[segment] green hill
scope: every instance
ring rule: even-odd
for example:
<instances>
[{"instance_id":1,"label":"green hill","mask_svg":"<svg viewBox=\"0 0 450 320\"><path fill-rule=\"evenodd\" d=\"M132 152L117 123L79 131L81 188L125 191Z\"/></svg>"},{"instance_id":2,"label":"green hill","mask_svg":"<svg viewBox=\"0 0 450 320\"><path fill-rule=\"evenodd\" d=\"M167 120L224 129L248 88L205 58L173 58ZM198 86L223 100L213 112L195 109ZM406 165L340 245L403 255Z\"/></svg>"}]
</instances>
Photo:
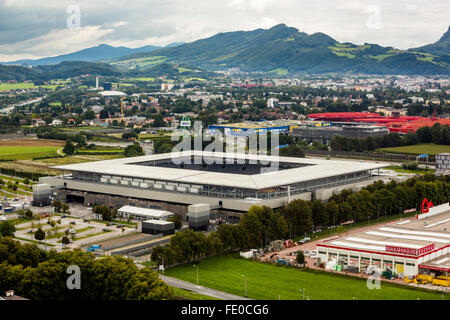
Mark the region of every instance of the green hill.
<instances>
[{"instance_id":1,"label":"green hill","mask_svg":"<svg viewBox=\"0 0 450 320\"><path fill-rule=\"evenodd\" d=\"M129 56L123 59L141 59L156 56L165 63L175 62L190 66L201 67L210 70L218 70L236 66L245 71L259 71L286 70L290 72L308 72L312 73L345 72L379 74L450 74L450 65L447 58L420 52L405 51L373 44L356 45L351 43L341 43L322 33L307 34L294 28L281 24L268 29L259 29L251 31L243 31L220 33L209 38L196 41L172 48L165 48L156 50L150 53L141 53Z\"/></svg>"},{"instance_id":2,"label":"green hill","mask_svg":"<svg viewBox=\"0 0 450 320\"><path fill-rule=\"evenodd\" d=\"M54 65L49 65L33 67L11 66L0 65L0 80L15 80L19 81L28 80L36 81L40 80L47 81L53 79L64 79L69 77L73 77L85 74L92 74L104 76L110 76L119 75L119 72L113 67L107 64L77 61L67 61Z\"/></svg>"},{"instance_id":3,"label":"green hill","mask_svg":"<svg viewBox=\"0 0 450 320\"><path fill-rule=\"evenodd\" d=\"M428 45L413 49L409 49L412 51L417 51L431 54L436 55L444 55L449 56L450 54L450 26L445 34L436 42Z\"/></svg>"}]
</instances>

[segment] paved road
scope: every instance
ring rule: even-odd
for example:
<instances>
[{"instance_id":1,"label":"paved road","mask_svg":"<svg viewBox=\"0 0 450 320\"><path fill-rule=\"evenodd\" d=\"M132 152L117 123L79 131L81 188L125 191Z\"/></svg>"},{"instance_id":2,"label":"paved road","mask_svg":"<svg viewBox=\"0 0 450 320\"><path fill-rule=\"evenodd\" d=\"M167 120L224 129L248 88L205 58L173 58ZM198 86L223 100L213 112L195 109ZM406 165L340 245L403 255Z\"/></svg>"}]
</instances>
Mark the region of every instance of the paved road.
<instances>
[{"instance_id":1,"label":"paved road","mask_svg":"<svg viewBox=\"0 0 450 320\"><path fill-rule=\"evenodd\" d=\"M253 300L248 298L227 293L209 288L198 285L185 281L159 274L159 277L167 284L173 287L191 291L200 294L204 295L223 300ZM146 267L140 263L136 263L136 266L140 269Z\"/></svg>"},{"instance_id":2,"label":"paved road","mask_svg":"<svg viewBox=\"0 0 450 320\"><path fill-rule=\"evenodd\" d=\"M212 289L197 285L192 283L169 277L162 275L158 276L167 284L171 286L191 291L200 294L212 297L223 300L253 300L248 298L227 293Z\"/></svg>"},{"instance_id":3,"label":"paved road","mask_svg":"<svg viewBox=\"0 0 450 320\"><path fill-rule=\"evenodd\" d=\"M23 106L36 103L42 101L46 96L42 97L40 97L27 101L15 104L10 105L0 111L0 113L8 114L10 113L17 107Z\"/></svg>"}]
</instances>

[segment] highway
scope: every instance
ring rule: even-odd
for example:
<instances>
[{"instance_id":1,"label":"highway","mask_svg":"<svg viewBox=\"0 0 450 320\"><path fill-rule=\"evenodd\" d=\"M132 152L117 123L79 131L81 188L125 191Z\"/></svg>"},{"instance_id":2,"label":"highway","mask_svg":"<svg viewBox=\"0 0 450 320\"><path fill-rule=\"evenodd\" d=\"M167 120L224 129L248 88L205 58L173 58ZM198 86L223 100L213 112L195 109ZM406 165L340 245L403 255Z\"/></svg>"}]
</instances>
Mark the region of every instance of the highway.
<instances>
[{"instance_id":1,"label":"highway","mask_svg":"<svg viewBox=\"0 0 450 320\"><path fill-rule=\"evenodd\" d=\"M7 114L11 113L16 107L24 106L27 105L37 103L43 100L47 96L42 96L44 97L39 97L34 99L19 103L11 105L5 108L0 110L0 113Z\"/></svg>"}]
</instances>

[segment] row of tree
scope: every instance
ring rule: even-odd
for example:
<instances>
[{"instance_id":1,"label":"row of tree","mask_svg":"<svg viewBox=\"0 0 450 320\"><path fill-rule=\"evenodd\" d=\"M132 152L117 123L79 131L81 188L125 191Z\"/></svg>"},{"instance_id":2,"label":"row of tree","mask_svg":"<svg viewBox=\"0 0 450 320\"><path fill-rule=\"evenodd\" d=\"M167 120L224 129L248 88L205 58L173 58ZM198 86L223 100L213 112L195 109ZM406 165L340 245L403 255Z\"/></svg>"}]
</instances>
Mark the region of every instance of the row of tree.
<instances>
[{"instance_id":1,"label":"row of tree","mask_svg":"<svg viewBox=\"0 0 450 320\"><path fill-rule=\"evenodd\" d=\"M59 253L54 250L47 252L39 249L36 245L22 244L8 237L2 237L0 241L0 293L13 289L17 294L33 300L153 300L174 299L174 292L160 279L156 273L147 268L138 269L131 259L116 256L96 259L93 254L83 252L79 250L68 251ZM78 283L76 278L70 279L69 266L75 266L73 277L80 276ZM80 289L69 289L68 283L75 286L80 285ZM80 273L76 274L78 266Z\"/></svg>"},{"instance_id":2,"label":"row of tree","mask_svg":"<svg viewBox=\"0 0 450 320\"><path fill-rule=\"evenodd\" d=\"M77 144L77 145L81 147L86 145L86 139L85 135L79 133L75 134L68 134L53 128L49 129L50 128L44 128L42 129L37 129L36 134L38 138L47 139L59 140L70 141Z\"/></svg>"}]
</instances>

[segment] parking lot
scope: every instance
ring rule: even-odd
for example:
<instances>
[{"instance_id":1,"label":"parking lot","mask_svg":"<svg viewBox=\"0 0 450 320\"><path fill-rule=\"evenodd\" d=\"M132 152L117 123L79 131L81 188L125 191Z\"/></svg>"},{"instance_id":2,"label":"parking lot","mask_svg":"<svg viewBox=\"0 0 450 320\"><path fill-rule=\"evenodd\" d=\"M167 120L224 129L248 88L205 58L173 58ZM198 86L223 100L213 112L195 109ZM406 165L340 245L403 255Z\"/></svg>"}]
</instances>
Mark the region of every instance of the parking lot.
<instances>
[{"instance_id":1,"label":"parking lot","mask_svg":"<svg viewBox=\"0 0 450 320\"><path fill-rule=\"evenodd\" d=\"M35 220L19 224L16 225L15 237L23 239L28 239L32 241L36 240L34 236L37 229L40 228L46 233L46 239L41 241L51 246L58 248L66 247L69 248L76 248L87 244L88 243L99 241L114 237L118 237L135 232L135 228L128 227L118 228L114 226L107 227L106 224L99 222L95 222L74 217L64 216L54 216L50 217L44 218L39 221ZM67 235L71 242L71 243L65 246L62 244L61 240L64 235ZM49 221L54 221L54 226L50 225Z\"/></svg>"},{"instance_id":2,"label":"parking lot","mask_svg":"<svg viewBox=\"0 0 450 320\"><path fill-rule=\"evenodd\" d=\"M24 221L18 220L19 218L16 212L0 214L3 219L12 220L16 222L16 228L15 237L23 243L36 242L35 233L40 227L45 233L45 239L40 241L40 245L48 249L52 248L57 250L78 248L86 246L110 239L121 238L138 232L136 226L131 224L117 222L111 223L93 220L94 216L92 208L84 206L80 204L69 204L69 212L56 214L51 206L39 207L29 206L29 203L17 201L11 201L10 203L15 205L24 204L26 209L30 209L39 219ZM69 237L70 243L66 245L62 245L62 238L65 236Z\"/></svg>"}]
</instances>

